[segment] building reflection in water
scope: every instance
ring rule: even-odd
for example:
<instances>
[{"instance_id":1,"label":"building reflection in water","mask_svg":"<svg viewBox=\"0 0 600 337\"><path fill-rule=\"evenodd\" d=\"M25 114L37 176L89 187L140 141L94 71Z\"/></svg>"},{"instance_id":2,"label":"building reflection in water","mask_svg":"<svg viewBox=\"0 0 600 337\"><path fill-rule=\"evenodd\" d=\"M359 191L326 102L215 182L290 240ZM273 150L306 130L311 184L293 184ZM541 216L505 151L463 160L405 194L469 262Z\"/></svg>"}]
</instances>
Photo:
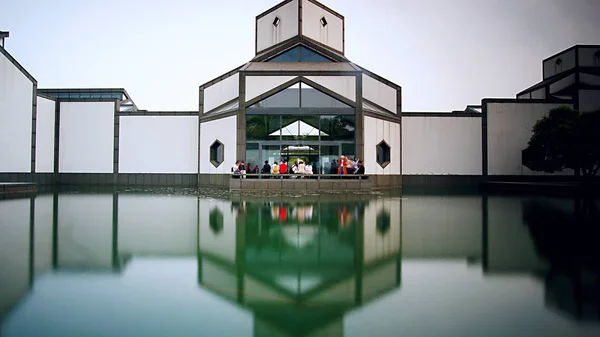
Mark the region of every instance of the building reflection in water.
<instances>
[{"instance_id":1,"label":"building reflection in water","mask_svg":"<svg viewBox=\"0 0 600 337\"><path fill-rule=\"evenodd\" d=\"M600 322L600 250L596 242L600 232L598 204L567 199L514 196L445 195L366 196L352 195L304 196L300 198L217 197L209 198L161 192L108 191L76 193L41 194L34 198L0 200L0 332L1 336L43 335L45 331L56 331L55 335L68 336L82 328L96 329L90 333L119 335L126 331L125 325L149 334L157 329L153 322L166 322L172 329L192 325L212 335L314 335L341 336L371 315L386 315L368 304L392 299L394 311L412 312L419 304L434 300L427 296L409 305L402 298L415 292L420 281L438 287L445 281L421 278L426 277L450 278L468 267L472 287L488 285L500 293L517 289L539 289L541 296L530 294L526 303L544 304L550 319ZM89 327L71 325L97 320L112 321L114 316L127 317L127 323ZM494 304L483 292L480 297L470 297L473 305ZM479 296L469 288L456 287L464 296ZM535 288L519 288L524 280L533 280ZM517 310L506 303L497 303L499 310ZM440 292L440 300L455 301L462 295L446 297ZM199 313L193 319L180 312ZM210 316L215 309L224 317ZM179 309L169 314L168 306ZM161 306L152 305L159 297ZM136 299L124 303L123 298Z\"/></svg>"},{"instance_id":2,"label":"building reflection in water","mask_svg":"<svg viewBox=\"0 0 600 337\"><path fill-rule=\"evenodd\" d=\"M547 309L560 315L567 319L583 322L589 321L600 322L600 250L597 241L600 236L600 214L597 201L592 200L531 197L511 197L491 196L484 198L485 208L483 239L484 255L483 268L486 275L511 274L529 274L543 282L545 294L544 302Z\"/></svg>"},{"instance_id":3,"label":"building reflection in water","mask_svg":"<svg viewBox=\"0 0 600 337\"><path fill-rule=\"evenodd\" d=\"M254 318L254 335L303 336L344 336L344 314L400 286L401 264L401 199L390 199L325 201L288 198L282 198L275 201L264 202L251 200L225 201L214 200L200 204L198 264L198 280L201 286L225 299L252 311Z\"/></svg>"}]
</instances>

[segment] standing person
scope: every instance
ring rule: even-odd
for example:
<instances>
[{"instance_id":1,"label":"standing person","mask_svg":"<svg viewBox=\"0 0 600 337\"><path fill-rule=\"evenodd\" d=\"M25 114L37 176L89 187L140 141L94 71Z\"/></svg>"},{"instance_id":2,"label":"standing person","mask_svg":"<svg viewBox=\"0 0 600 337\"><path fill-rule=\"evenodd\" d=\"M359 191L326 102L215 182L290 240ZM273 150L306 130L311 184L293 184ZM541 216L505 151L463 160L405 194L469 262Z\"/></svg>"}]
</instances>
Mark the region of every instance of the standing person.
<instances>
[{"instance_id":1,"label":"standing person","mask_svg":"<svg viewBox=\"0 0 600 337\"><path fill-rule=\"evenodd\" d=\"M347 174L346 157L343 155L341 155L339 160L338 163L338 174L342 175Z\"/></svg>"},{"instance_id":2,"label":"standing person","mask_svg":"<svg viewBox=\"0 0 600 337\"><path fill-rule=\"evenodd\" d=\"M268 160L265 160L263 167L261 171L262 174L270 174L271 172L271 166L269 164Z\"/></svg>"},{"instance_id":3,"label":"standing person","mask_svg":"<svg viewBox=\"0 0 600 337\"><path fill-rule=\"evenodd\" d=\"M279 166L279 170L281 174L287 174L287 172L288 168L284 158L281 158L281 160Z\"/></svg>"},{"instance_id":4,"label":"standing person","mask_svg":"<svg viewBox=\"0 0 600 337\"><path fill-rule=\"evenodd\" d=\"M338 169L338 167L335 159L332 159L330 166L329 173L330 174L336 174Z\"/></svg>"},{"instance_id":5,"label":"standing person","mask_svg":"<svg viewBox=\"0 0 600 337\"><path fill-rule=\"evenodd\" d=\"M299 160L298 167L298 173L300 174L304 174L306 173L305 166L304 162L301 160Z\"/></svg>"},{"instance_id":6,"label":"standing person","mask_svg":"<svg viewBox=\"0 0 600 337\"><path fill-rule=\"evenodd\" d=\"M347 158L346 160L346 164L347 174L352 174L355 170L355 165L352 159L351 158Z\"/></svg>"},{"instance_id":7,"label":"standing person","mask_svg":"<svg viewBox=\"0 0 600 337\"><path fill-rule=\"evenodd\" d=\"M313 168L310 162L308 162L305 167L306 174L308 175L312 175L313 173Z\"/></svg>"}]
</instances>

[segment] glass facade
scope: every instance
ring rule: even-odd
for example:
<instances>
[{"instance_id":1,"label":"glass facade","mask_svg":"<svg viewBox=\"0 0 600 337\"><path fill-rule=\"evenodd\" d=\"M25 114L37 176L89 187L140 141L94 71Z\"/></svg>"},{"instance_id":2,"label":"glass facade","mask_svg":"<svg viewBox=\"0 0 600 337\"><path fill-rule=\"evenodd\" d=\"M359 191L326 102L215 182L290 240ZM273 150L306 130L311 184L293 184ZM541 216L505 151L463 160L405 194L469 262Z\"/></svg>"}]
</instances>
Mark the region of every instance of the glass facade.
<instances>
[{"instance_id":1,"label":"glass facade","mask_svg":"<svg viewBox=\"0 0 600 337\"><path fill-rule=\"evenodd\" d=\"M354 158L355 146L355 109L341 101L303 83L298 83L256 103L246 109L246 161L254 168L254 162L259 163L259 170L266 160L272 165L274 161L278 162L282 158L291 164L300 159L312 165L314 173L334 174L331 168L332 161L336 161L341 154Z\"/></svg>"}]
</instances>

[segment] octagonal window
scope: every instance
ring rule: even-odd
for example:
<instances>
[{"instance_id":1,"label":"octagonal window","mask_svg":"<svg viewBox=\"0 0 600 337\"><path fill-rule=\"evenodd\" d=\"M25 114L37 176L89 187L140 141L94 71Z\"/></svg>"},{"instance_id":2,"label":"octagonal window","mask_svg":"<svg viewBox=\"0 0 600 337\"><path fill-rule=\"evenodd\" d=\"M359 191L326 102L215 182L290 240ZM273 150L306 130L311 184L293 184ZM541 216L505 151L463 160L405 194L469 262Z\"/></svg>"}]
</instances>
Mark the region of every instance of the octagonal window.
<instances>
[{"instance_id":1,"label":"octagonal window","mask_svg":"<svg viewBox=\"0 0 600 337\"><path fill-rule=\"evenodd\" d=\"M210 161L215 167L219 167L224 160L224 146L220 141L216 140L210 147Z\"/></svg>"},{"instance_id":2,"label":"octagonal window","mask_svg":"<svg viewBox=\"0 0 600 337\"><path fill-rule=\"evenodd\" d=\"M376 162L383 168L385 168L390 162L390 147L385 141L381 141L376 147Z\"/></svg>"}]
</instances>

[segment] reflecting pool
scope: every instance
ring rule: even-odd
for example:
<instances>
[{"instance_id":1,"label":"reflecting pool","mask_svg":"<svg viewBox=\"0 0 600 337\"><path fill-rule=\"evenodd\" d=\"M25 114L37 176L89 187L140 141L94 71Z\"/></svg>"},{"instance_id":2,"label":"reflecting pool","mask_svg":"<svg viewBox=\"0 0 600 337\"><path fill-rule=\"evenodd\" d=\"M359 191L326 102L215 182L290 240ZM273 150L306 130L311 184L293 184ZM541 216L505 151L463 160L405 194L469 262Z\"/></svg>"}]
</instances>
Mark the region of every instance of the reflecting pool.
<instances>
[{"instance_id":1,"label":"reflecting pool","mask_svg":"<svg viewBox=\"0 0 600 337\"><path fill-rule=\"evenodd\" d=\"M34 198L0 200L0 336L33 336L372 336L600 336L600 203L596 200L441 193L292 195L288 196L240 195L225 192L181 189L149 189L141 190L75 190L40 194Z\"/></svg>"}]
</instances>

